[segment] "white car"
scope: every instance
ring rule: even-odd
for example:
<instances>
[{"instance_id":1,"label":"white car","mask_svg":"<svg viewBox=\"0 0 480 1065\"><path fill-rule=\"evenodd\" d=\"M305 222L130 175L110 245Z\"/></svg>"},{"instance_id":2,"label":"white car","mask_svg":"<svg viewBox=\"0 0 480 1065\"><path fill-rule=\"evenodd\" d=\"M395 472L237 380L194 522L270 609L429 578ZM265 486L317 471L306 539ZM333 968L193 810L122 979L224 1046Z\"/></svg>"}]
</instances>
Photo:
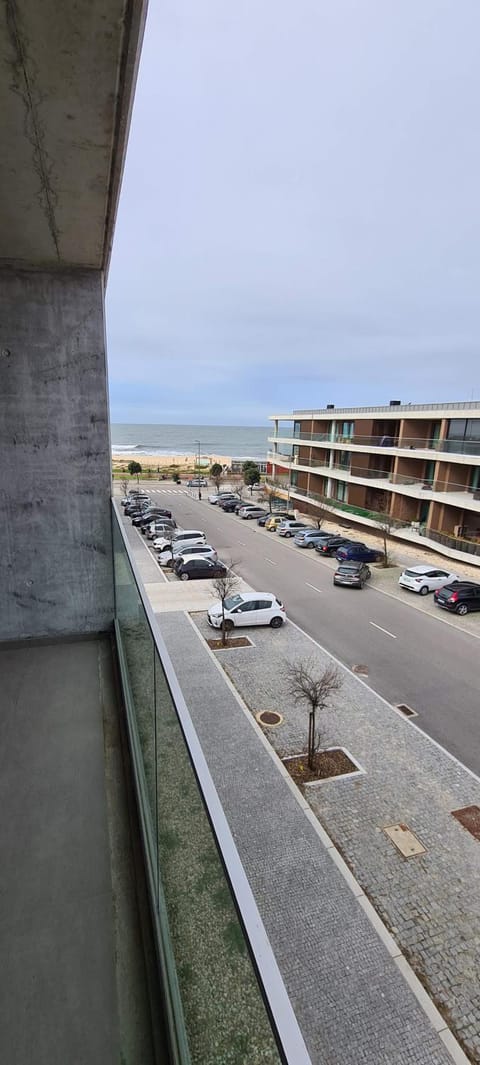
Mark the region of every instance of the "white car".
<instances>
[{"instance_id":1,"label":"white car","mask_svg":"<svg viewBox=\"0 0 480 1065\"><path fill-rule=\"evenodd\" d=\"M406 568L399 577L399 585L404 588L417 593L421 595L425 595L452 582L462 580L457 574L446 571L438 567L431 565L419 565Z\"/></svg>"},{"instance_id":2,"label":"white car","mask_svg":"<svg viewBox=\"0 0 480 1065\"><path fill-rule=\"evenodd\" d=\"M175 534L172 538L164 536L161 536L153 540L153 547L157 550L162 550L166 547L170 547L171 543L174 547L181 541L188 541L187 546L199 543L206 543L206 536L204 532L200 530L180 530L176 529Z\"/></svg>"},{"instance_id":3,"label":"white car","mask_svg":"<svg viewBox=\"0 0 480 1065\"><path fill-rule=\"evenodd\" d=\"M224 604L225 628L229 630L235 627L259 625L269 625L273 628L280 628L286 619L286 613L282 602L271 593L259 592L243 592L232 595L225 599ZM219 629L222 625L222 605L219 600L207 612L208 623L213 627Z\"/></svg>"},{"instance_id":4,"label":"white car","mask_svg":"<svg viewBox=\"0 0 480 1065\"><path fill-rule=\"evenodd\" d=\"M173 561L175 562L181 558L184 562L193 557L208 558L213 561L217 561L217 552L213 547L207 544L201 544L189 546L174 546L173 551ZM157 555L158 561L161 566L169 566L172 562L172 551L168 546Z\"/></svg>"},{"instance_id":5,"label":"white car","mask_svg":"<svg viewBox=\"0 0 480 1065\"><path fill-rule=\"evenodd\" d=\"M164 522L152 522L148 527L146 533L148 539L157 539L165 535L171 530L176 533L181 531L173 520L167 520Z\"/></svg>"}]
</instances>

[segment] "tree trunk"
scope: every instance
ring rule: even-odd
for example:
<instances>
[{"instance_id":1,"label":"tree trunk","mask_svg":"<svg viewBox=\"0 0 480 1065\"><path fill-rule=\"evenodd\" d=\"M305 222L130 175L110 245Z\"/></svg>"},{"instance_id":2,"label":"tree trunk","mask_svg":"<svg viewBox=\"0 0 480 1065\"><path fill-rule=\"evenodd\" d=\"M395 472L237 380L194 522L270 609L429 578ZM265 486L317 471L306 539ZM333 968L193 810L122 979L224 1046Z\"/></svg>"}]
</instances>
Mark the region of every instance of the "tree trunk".
<instances>
[{"instance_id":1,"label":"tree trunk","mask_svg":"<svg viewBox=\"0 0 480 1065\"><path fill-rule=\"evenodd\" d=\"M315 711L311 710L309 714L309 725L308 748L308 763L309 767L313 772L315 767L314 763L315 747Z\"/></svg>"}]
</instances>

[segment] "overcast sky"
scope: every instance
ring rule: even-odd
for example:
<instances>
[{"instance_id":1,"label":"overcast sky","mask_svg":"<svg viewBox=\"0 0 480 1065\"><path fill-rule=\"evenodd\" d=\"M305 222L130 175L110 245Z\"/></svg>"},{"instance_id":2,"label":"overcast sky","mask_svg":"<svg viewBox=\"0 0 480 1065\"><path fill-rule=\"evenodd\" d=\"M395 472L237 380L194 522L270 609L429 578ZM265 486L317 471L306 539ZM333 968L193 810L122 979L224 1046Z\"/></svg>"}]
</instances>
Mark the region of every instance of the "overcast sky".
<instances>
[{"instance_id":1,"label":"overcast sky","mask_svg":"<svg viewBox=\"0 0 480 1065\"><path fill-rule=\"evenodd\" d=\"M241 424L263 424L270 413L322 406L382 403L394 398L409 402L480 398L480 152L478 131L480 0L151 0L108 285L108 345L112 421Z\"/></svg>"}]
</instances>

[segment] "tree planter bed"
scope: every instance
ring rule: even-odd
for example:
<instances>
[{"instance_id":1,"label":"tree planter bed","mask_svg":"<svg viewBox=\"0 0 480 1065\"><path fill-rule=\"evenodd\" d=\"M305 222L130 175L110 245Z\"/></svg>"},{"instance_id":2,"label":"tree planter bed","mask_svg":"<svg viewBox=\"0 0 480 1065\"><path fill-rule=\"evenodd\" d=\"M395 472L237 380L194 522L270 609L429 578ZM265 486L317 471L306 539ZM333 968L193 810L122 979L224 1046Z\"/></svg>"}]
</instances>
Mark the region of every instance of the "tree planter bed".
<instances>
[{"instance_id":1,"label":"tree planter bed","mask_svg":"<svg viewBox=\"0 0 480 1065\"><path fill-rule=\"evenodd\" d=\"M296 784L300 786L313 784L341 777L356 775L363 772L360 766L355 762L350 754L343 748L338 747L317 752L314 757L315 769L313 770L308 766L308 753L283 758L283 763Z\"/></svg>"},{"instance_id":2,"label":"tree planter bed","mask_svg":"<svg viewBox=\"0 0 480 1065\"><path fill-rule=\"evenodd\" d=\"M250 641L248 637L243 636L241 637L230 637L225 644L222 644L221 638L208 638L207 641L208 646L213 650L226 650L239 647L249 647L253 646L252 641Z\"/></svg>"}]
</instances>

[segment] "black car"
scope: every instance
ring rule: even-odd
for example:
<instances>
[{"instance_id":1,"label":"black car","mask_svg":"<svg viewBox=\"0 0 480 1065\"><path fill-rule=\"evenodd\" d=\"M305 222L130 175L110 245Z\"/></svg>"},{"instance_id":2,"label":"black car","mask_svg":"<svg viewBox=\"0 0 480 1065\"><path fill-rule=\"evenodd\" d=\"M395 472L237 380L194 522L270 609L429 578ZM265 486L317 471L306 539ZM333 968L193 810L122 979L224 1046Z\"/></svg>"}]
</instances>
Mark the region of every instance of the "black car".
<instances>
[{"instance_id":1,"label":"black car","mask_svg":"<svg viewBox=\"0 0 480 1065\"><path fill-rule=\"evenodd\" d=\"M367 580L371 578L371 572L369 566L363 562L351 561L340 562L334 574L333 581L334 585L348 586L362 588Z\"/></svg>"},{"instance_id":2,"label":"black car","mask_svg":"<svg viewBox=\"0 0 480 1065\"><path fill-rule=\"evenodd\" d=\"M155 520L162 518L162 517L171 518L172 514L171 511L159 508L150 508L132 519L132 524L135 526L140 526L144 525L146 526Z\"/></svg>"},{"instance_id":3,"label":"black car","mask_svg":"<svg viewBox=\"0 0 480 1065\"><path fill-rule=\"evenodd\" d=\"M434 600L439 607L463 616L472 611L480 611L480 585L473 582L465 581L456 581L434 591Z\"/></svg>"},{"instance_id":4,"label":"black car","mask_svg":"<svg viewBox=\"0 0 480 1065\"><path fill-rule=\"evenodd\" d=\"M335 555L338 548L351 543L350 539L337 535L331 535L323 541L315 545L315 550L324 556L332 557Z\"/></svg>"},{"instance_id":5,"label":"black car","mask_svg":"<svg viewBox=\"0 0 480 1065\"><path fill-rule=\"evenodd\" d=\"M225 512L228 513L235 511L238 501L236 497L232 498L227 498L223 500L219 500L217 506Z\"/></svg>"},{"instance_id":6,"label":"black car","mask_svg":"<svg viewBox=\"0 0 480 1065\"><path fill-rule=\"evenodd\" d=\"M129 516L144 511L151 505L150 500L142 500L138 502L128 502L124 509L124 513Z\"/></svg>"},{"instance_id":7,"label":"black car","mask_svg":"<svg viewBox=\"0 0 480 1065\"><path fill-rule=\"evenodd\" d=\"M187 560L175 563L174 571L181 580L186 581L190 579L206 579L226 576L228 569L221 561L214 561L208 558L196 558L194 557Z\"/></svg>"},{"instance_id":8,"label":"black car","mask_svg":"<svg viewBox=\"0 0 480 1065\"><path fill-rule=\"evenodd\" d=\"M264 527L266 522L269 517L279 517L290 520L295 520L295 514L284 511L277 510L273 510L273 511L266 513L257 519L257 524L262 527Z\"/></svg>"}]
</instances>

